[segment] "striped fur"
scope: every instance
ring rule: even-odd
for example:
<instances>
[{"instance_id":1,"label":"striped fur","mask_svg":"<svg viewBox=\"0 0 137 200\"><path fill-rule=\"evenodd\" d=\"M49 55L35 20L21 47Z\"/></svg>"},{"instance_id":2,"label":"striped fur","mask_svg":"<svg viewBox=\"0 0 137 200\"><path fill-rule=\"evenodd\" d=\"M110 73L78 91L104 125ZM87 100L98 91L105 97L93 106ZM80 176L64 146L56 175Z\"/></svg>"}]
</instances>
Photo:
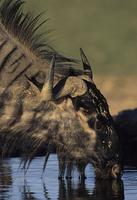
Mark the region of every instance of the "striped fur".
<instances>
[{"instance_id":1,"label":"striped fur","mask_svg":"<svg viewBox=\"0 0 137 200\"><path fill-rule=\"evenodd\" d=\"M30 87L24 74L28 74L30 76L34 76L39 79L39 70L43 76L42 83L46 76L47 71L49 67L49 62L52 56L56 54L56 59L57 65L64 66L64 62L69 64L74 63L73 60L60 55L51 47L41 39L42 34L38 35L37 31L46 20L40 23L38 23L41 14L35 17L31 16L31 13L24 14L22 11L22 6L25 1L19 0L6 0L2 2L0 10L0 15L1 19L0 26L0 115L0 125L1 135L4 133L8 133L12 132L14 136L14 130L19 132L31 122L36 115L34 110L39 104L35 98L35 94L30 94L34 92L28 89ZM6 152L5 147L3 152ZM26 105L28 101L30 104ZM56 82L59 79L58 76Z\"/></svg>"},{"instance_id":2,"label":"striped fur","mask_svg":"<svg viewBox=\"0 0 137 200\"><path fill-rule=\"evenodd\" d=\"M14 83L18 79L25 73L33 75L37 73L41 70L46 73L47 67L48 69L49 64L48 64L51 59L53 55L56 55L57 64L61 65L61 63L69 63L70 65L75 62L74 60L64 57L57 53L53 48L48 45L48 41L47 38L45 43L41 37L44 35L36 33L38 30L47 20L38 23L39 19L41 15L35 16L37 17L32 17L29 13L25 14L22 11L22 6L25 1L19 0L20 1L14 0L5 0L1 6L0 11L1 20L0 29L0 61L1 59L0 68L0 87L4 87L1 89L1 93ZM46 38L45 34L43 38Z\"/></svg>"}]
</instances>

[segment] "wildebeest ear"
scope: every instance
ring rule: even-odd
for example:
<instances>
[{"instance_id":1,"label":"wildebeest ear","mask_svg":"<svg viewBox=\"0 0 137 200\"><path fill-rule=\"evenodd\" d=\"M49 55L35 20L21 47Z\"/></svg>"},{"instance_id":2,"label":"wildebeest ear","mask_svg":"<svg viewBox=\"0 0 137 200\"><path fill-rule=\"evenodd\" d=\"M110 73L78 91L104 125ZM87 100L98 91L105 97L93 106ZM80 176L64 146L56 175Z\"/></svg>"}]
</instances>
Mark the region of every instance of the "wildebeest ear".
<instances>
[{"instance_id":1,"label":"wildebeest ear","mask_svg":"<svg viewBox=\"0 0 137 200\"><path fill-rule=\"evenodd\" d=\"M40 93L40 91L36 85L32 82L31 78L30 78L26 75L25 75L28 80L28 81L32 88L36 93L37 94L39 94L41 102L42 101L48 101L52 99L53 97L53 91L52 93L53 89L54 73L55 61L55 57L53 56L50 66L48 73L47 73L45 82L41 91Z\"/></svg>"},{"instance_id":2,"label":"wildebeest ear","mask_svg":"<svg viewBox=\"0 0 137 200\"><path fill-rule=\"evenodd\" d=\"M54 75L55 61L55 57L54 55L51 61L49 70L46 76L46 78L45 82L41 91L41 98L43 101L47 101L52 99L53 97L53 89Z\"/></svg>"},{"instance_id":3,"label":"wildebeest ear","mask_svg":"<svg viewBox=\"0 0 137 200\"><path fill-rule=\"evenodd\" d=\"M29 78L25 73L25 78L26 76L27 80L31 86L32 90L37 94L35 95L39 95L40 93L40 91L38 87L32 82L31 78Z\"/></svg>"},{"instance_id":4,"label":"wildebeest ear","mask_svg":"<svg viewBox=\"0 0 137 200\"><path fill-rule=\"evenodd\" d=\"M81 78L73 76L71 76L67 78L65 83L64 85L58 93L56 94L55 99L57 99L68 96L73 98L79 96L81 96L87 92L87 86L85 82L85 80L84 82Z\"/></svg>"},{"instance_id":5,"label":"wildebeest ear","mask_svg":"<svg viewBox=\"0 0 137 200\"><path fill-rule=\"evenodd\" d=\"M89 62L82 48L80 48L80 53L83 66L84 72L84 74L88 75L91 79L93 79L93 75L91 67Z\"/></svg>"}]
</instances>

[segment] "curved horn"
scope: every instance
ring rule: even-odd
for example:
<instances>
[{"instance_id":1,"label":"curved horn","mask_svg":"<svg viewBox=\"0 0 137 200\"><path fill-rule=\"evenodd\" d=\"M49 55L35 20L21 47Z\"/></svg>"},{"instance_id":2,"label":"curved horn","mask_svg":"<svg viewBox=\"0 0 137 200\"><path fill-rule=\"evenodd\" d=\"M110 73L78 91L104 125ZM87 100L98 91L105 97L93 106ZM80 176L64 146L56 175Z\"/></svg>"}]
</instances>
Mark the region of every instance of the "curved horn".
<instances>
[{"instance_id":1,"label":"curved horn","mask_svg":"<svg viewBox=\"0 0 137 200\"><path fill-rule=\"evenodd\" d=\"M55 57L54 55L51 61L50 68L48 74L47 74L45 82L41 91L41 98L43 101L47 101L52 99L53 97L53 87L54 75L55 61Z\"/></svg>"},{"instance_id":2,"label":"curved horn","mask_svg":"<svg viewBox=\"0 0 137 200\"><path fill-rule=\"evenodd\" d=\"M89 62L82 48L80 48L80 52L82 63L83 63L84 73L90 77L92 80L93 76L93 75L91 67Z\"/></svg>"}]
</instances>

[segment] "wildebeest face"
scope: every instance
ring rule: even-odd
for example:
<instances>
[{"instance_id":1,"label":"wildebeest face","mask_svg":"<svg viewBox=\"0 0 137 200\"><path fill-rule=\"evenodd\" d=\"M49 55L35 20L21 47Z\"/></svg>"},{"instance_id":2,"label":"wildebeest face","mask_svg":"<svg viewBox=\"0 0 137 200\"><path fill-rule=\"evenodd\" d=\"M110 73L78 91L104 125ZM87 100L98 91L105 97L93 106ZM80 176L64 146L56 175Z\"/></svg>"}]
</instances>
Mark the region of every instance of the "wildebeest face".
<instances>
[{"instance_id":1,"label":"wildebeest face","mask_svg":"<svg viewBox=\"0 0 137 200\"><path fill-rule=\"evenodd\" d=\"M84 115L86 116L88 125L89 125L90 129L94 131L96 135L96 143L94 151L92 155L87 156L91 157L91 161L93 164L95 168L96 178L108 179L109 178L120 178L121 174L121 168L120 164L121 160L120 155L120 146L117 134L114 127L113 120L109 112L109 110L107 102L103 95L102 95L93 82L89 82L84 80L84 83L85 81L87 87L87 91L83 95L73 98L74 107L78 113L80 112Z\"/></svg>"},{"instance_id":2,"label":"wildebeest face","mask_svg":"<svg viewBox=\"0 0 137 200\"><path fill-rule=\"evenodd\" d=\"M81 77L83 81L86 85L86 89L84 94L83 95L79 95L74 98L73 99L74 106L76 110L86 116L89 127L95 132L96 136L96 143L94 152L92 156L91 161L95 167L96 177L101 178L119 178L121 175L121 167L120 162L121 164L120 146L118 137L114 127L114 123L109 111L109 108L107 102L105 98L97 88L93 81L93 77L91 69L89 63L86 58L84 53L81 49L81 55L84 68L86 76L85 77L88 75L90 79L88 80L87 78Z\"/></svg>"},{"instance_id":3,"label":"wildebeest face","mask_svg":"<svg viewBox=\"0 0 137 200\"><path fill-rule=\"evenodd\" d=\"M116 133L113 124L113 122L106 121L106 119L101 116L97 116L95 120L94 126L94 130L95 130L97 136L96 140L95 155L95 160L93 157L93 163L95 167L95 171L97 179L98 178L120 178L121 174L121 168L120 161L121 163L120 150L120 146L117 134Z\"/></svg>"}]
</instances>

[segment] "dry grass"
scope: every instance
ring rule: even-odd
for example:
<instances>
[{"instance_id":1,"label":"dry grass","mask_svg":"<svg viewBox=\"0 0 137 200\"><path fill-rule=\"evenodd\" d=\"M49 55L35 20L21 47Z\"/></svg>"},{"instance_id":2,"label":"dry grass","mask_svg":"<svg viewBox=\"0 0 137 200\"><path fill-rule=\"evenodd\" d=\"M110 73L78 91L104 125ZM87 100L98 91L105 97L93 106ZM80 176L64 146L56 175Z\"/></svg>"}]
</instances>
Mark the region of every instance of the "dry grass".
<instances>
[{"instance_id":1,"label":"dry grass","mask_svg":"<svg viewBox=\"0 0 137 200\"><path fill-rule=\"evenodd\" d=\"M127 109L136 108L137 106L137 77L135 76L123 77L125 76L118 77L110 75L108 76L97 76L95 79L96 84L101 91L107 99L110 107L111 113L114 115L118 113L120 111Z\"/></svg>"}]
</instances>

